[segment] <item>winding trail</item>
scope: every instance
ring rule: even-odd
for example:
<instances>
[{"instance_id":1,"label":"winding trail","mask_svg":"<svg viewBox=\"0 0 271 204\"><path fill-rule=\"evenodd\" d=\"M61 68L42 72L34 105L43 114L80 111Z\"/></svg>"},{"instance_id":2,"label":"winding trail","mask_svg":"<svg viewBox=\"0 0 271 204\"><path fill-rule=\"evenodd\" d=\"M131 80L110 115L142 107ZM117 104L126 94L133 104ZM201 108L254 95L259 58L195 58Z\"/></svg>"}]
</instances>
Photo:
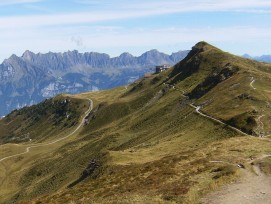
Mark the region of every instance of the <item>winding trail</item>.
<instances>
[{"instance_id":1,"label":"winding trail","mask_svg":"<svg viewBox=\"0 0 271 204\"><path fill-rule=\"evenodd\" d=\"M260 137L264 137L264 125L262 121L261 122L261 118L265 116L266 115L262 115L257 118L257 122L258 126L256 130L257 132L258 130L259 134ZM251 88L255 90L257 89L252 85L254 84L256 80L253 78L255 77L251 77L252 81L250 83ZM269 105L269 103L270 102L266 101L267 105ZM264 95L263 96L266 98Z\"/></svg>"},{"instance_id":2,"label":"winding trail","mask_svg":"<svg viewBox=\"0 0 271 204\"><path fill-rule=\"evenodd\" d=\"M202 199L202 204L230 204L234 203L243 204L254 204L258 203L265 204L271 204L271 177L263 173L258 165L251 165L252 169L254 173L249 170L245 169L241 169L241 172L243 175L238 182L229 184L222 187L217 191L211 193ZM271 142L271 139L264 138L264 125L261 119L266 115L260 115L257 119L257 123L259 124L257 129L259 133L259 139ZM271 156L271 155L264 154L264 155L249 161L250 164L252 164L256 161L259 161ZM201 107L191 106L197 109L195 110L201 115L209 118L218 122L218 120L199 112L200 108ZM237 165L239 168L238 164L234 164L226 161L221 161L208 161L211 163L223 163L233 165ZM252 80L250 83L251 88L256 89L253 85L255 80L252 76ZM241 130L231 127L232 128L239 132ZM270 104L267 102L268 106ZM269 134L265 136L270 136Z\"/></svg>"},{"instance_id":3,"label":"winding trail","mask_svg":"<svg viewBox=\"0 0 271 204\"><path fill-rule=\"evenodd\" d=\"M260 116L256 119L258 126L255 131L258 131L258 135L261 137L264 137L264 124L261 120L261 118L265 116L266 115L262 115Z\"/></svg>"},{"instance_id":4,"label":"winding trail","mask_svg":"<svg viewBox=\"0 0 271 204\"><path fill-rule=\"evenodd\" d=\"M85 121L85 117L92 111L93 107L93 102L92 100L88 98L87 100L89 101L89 107L87 111L86 111L84 116L81 122L77 127L76 129L66 136L58 139L54 141L47 143L40 143L26 147L25 152L24 152L17 154L5 157L0 159L0 163L1 162L7 159L15 157L29 153L31 148L41 147L51 145L66 139L71 136L81 128Z\"/></svg>"},{"instance_id":5,"label":"winding trail","mask_svg":"<svg viewBox=\"0 0 271 204\"><path fill-rule=\"evenodd\" d=\"M211 116L205 114L200 111L201 106L200 108L200 106L196 106L192 104L189 104L189 106L194 108L198 114L202 116L203 117L205 117L216 122L226 126L235 131L243 135L250 136L252 136L244 132L239 129L227 124L222 121Z\"/></svg>"},{"instance_id":6,"label":"winding trail","mask_svg":"<svg viewBox=\"0 0 271 204\"><path fill-rule=\"evenodd\" d=\"M256 89L253 85L256 80L255 81L254 77L252 77L252 82L251 80L250 85L255 91Z\"/></svg>"},{"instance_id":7,"label":"winding trail","mask_svg":"<svg viewBox=\"0 0 271 204\"><path fill-rule=\"evenodd\" d=\"M242 135L249 136L253 136L251 135L250 135L242 131L241 130L230 125L225 123L222 121L211 116L205 114L200 111L201 107L202 106L196 106L192 103L190 104L189 105L189 106L195 109L196 113L197 113L203 117L207 118L221 124L226 126L233 130ZM184 91L180 89L175 87L175 86L165 83L164 84L180 92L183 97L188 98L188 96L186 96Z\"/></svg>"},{"instance_id":8,"label":"winding trail","mask_svg":"<svg viewBox=\"0 0 271 204\"><path fill-rule=\"evenodd\" d=\"M223 163L231 165L238 166L240 170L243 175L239 181L235 183L232 183L222 187L220 190L213 192L209 194L201 200L203 204L234 204L232 203L241 204L254 204L258 203L265 204L271 204L271 178L263 173L258 165L252 165L253 172L244 168L242 164L231 163L226 161L217 160L209 161L211 163ZM197 113L201 116L209 119L226 126L239 133L248 136L253 136L244 132L239 129L229 125L220 120L213 117L205 114L200 111L201 106L196 106L192 103L188 105L195 109L196 113ZM262 135L264 130L264 125L261 119L265 115L262 115L257 118L259 125L259 131ZM250 165L255 161L265 159L263 158L271 157L271 155L262 155L262 156L249 161ZM252 80L250 83L250 87L255 90L257 89L253 85L256 81L252 76ZM258 139L265 140L271 142L271 139L261 137ZM186 97L184 91L177 89L176 90L180 91L183 97Z\"/></svg>"},{"instance_id":9,"label":"winding trail","mask_svg":"<svg viewBox=\"0 0 271 204\"><path fill-rule=\"evenodd\" d=\"M230 204L234 203L243 204L253 204L257 203L266 204L271 204L271 177L263 174L260 169L258 165L253 165L252 167L257 176L250 171L245 169L239 164L231 163L226 161L214 160L208 162L213 163L223 163L231 165L238 166L243 171L244 175L239 183L231 184L225 186L220 190L209 194L202 200L204 204ZM221 124L226 126L239 133L243 135L254 137L234 127L227 124L222 121L211 116L205 114L200 111L201 107L193 105L192 103L188 105L196 110L196 112L203 117L207 118ZM257 119L259 123L260 132L264 132L264 125L261 119L265 115L260 115ZM263 155L260 157L250 161L250 163L256 160L261 160L268 157L271 157L271 155ZM253 78L250 85L254 90L256 89L253 85L255 79ZM263 138L263 134L259 139L264 140L271 142L271 139ZM184 91L177 89L176 90L180 91L183 97L188 97L184 95Z\"/></svg>"},{"instance_id":10,"label":"winding trail","mask_svg":"<svg viewBox=\"0 0 271 204\"><path fill-rule=\"evenodd\" d=\"M13 121L14 120L10 121L9 123L3 125L7 126L10 125Z\"/></svg>"},{"instance_id":11,"label":"winding trail","mask_svg":"<svg viewBox=\"0 0 271 204\"><path fill-rule=\"evenodd\" d=\"M200 111L201 107L202 106L195 106L192 102L189 106L195 109L197 113L203 117L207 118L223 125L224 125L237 132L240 134L247 136L254 136L249 134L248 134L242 131L241 130L230 125L225 123L222 121L211 116L207 115ZM260 115L257 120L260 124L259 126L260 130L260 137L264 137L264 125L262 121L261 122L261 118L265 116L266 115ZM187 98L184 91L180 89L176 88L175 87L175 86L168 84L165 83L165 85L167 85L176 90L180 92L181 92L182 96L186 98ZM256 89L253 85L256 80L255 81L254 77L251 77L252 81L251 80L250 85L255 91ZM269 134L268 136L270 136Z\"/></svg>"}]
</instances>

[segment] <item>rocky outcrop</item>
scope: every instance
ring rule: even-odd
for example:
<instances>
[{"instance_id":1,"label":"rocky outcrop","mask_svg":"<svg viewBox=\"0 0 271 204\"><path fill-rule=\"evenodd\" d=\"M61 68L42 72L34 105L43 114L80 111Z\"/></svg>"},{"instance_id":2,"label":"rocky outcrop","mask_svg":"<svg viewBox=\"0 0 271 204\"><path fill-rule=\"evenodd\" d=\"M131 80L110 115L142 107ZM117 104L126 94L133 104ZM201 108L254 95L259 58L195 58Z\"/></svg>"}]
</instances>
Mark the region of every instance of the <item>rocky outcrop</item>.
<instances>
[{"instance_id":1,"label":"rocky outcrop","mask_svg":"<svg viewBox=\"0 0 271 204\"><path fill-rule=\"evenodd\" d=\"M217 85L223 81L229 78L233 75L238 71L238 68L231 67L230 63L229 65L228 63L226 66L221 69L220 68L216 68L217 72L212 73L212 75L208 76L205 80L193 89L188 95L189 98L196 99L201 97L216 86Z\"/></svg>"},{"instance_id":2,"label":"rocky outcrop","mask_svg":"<svg viewBox=\"0 0 271 204\"><path fill-rule=\"evenodd\" d=\"M69 187L67 188L71 188L78 184L84 180L88 177L92 175L95 170L100 166L98 161L94 159L90 161L87 167L81 174L80 178L79 178L75 181L67 186Z\"/></svg>"}]
</instances>

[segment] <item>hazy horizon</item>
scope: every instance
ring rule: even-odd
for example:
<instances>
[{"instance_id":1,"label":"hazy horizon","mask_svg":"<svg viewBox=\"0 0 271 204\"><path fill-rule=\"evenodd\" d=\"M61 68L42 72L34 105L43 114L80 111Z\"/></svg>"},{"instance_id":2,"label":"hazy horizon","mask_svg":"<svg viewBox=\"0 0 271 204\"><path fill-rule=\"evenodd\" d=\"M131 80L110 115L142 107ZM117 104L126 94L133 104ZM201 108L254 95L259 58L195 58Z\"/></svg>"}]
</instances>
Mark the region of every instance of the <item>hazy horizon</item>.
<instances>
[{"instance_id":1,"label":"hazy horizon","mask_svg":"<svg viewBox=\"0 0 271 204\"><path fill-rule=\"evenodd\" d=\"M125 51L137 56L151 49L155 49L168 54L181 50L188 50L196 43L203 40L231 53L239 55L247 54L255 56L271 53L270 49L271 23L265 19L270 19L271 11L271 2L264 0L237 1L208 0L204 1L170 0L165 2L160 0L149 0L148 2L141 0L134 1L112 0L99 1L93 0L69 0L65 1L39 0L12 0L8 1L0 0L0 41L1 47L0 62L14 54L21 56L26 49L35 53L60 52L71 50L77 50L81 52L95 52L106 53L113 57L118 56Z\"/></svg>"}]
</instances>

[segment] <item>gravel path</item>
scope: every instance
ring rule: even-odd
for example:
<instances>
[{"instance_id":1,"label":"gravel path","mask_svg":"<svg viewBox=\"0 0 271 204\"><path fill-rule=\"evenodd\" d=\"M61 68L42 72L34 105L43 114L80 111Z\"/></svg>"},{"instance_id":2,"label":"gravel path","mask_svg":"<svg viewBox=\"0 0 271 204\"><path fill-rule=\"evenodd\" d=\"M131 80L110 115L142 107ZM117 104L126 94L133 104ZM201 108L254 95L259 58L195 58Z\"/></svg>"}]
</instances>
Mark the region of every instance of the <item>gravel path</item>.
<instances>
[{"instance_id":1,"label":"gravel path","mask_svg":"<svg viewBox=\"0 0 271 204\"><path fill-rule=\"evenodd\" d=\"M224 186L217 191L209 194L205 198L201 199L203 204L271 204L271 177L264 174L257 165L253 165L253 172L245 169L240 169L242 172L242 177L238 182Z\"/></svg>"}]
</instances>

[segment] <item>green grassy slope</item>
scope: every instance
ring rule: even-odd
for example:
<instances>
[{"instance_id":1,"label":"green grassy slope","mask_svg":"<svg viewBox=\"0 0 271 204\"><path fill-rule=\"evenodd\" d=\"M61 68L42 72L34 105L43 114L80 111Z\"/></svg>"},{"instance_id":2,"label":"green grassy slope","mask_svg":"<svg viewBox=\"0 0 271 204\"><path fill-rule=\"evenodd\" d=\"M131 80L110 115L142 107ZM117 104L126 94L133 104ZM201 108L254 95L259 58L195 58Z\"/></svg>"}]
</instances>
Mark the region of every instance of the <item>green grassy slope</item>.
<instances>
[{"instance_id":1,"label":"green grassy slope","mask_svg":"<svg viewBox=\"0 0 271 204\"><path fill-rule=\"evenodd\" d=\"M65 135L60 129L68 131L67 127L74 128L87 107L87 101L82 99L91 98L95 104L91 113L86 117L87 121L80 131L70 138L52 146L37 148L25 155L0 162L0 199L3 203L7 202L30 203L136 203L197 203L202 195L226 183L238 178L239 174L237 164L242 163L249 169L248 158L271 153L269 141L241 135L227 126L199 115L189 104L202 105L202 112L220 119L249 133L257 135L263 132L267 134L270 130L268 106L270 99L270 65L247 60L224 52L202 41L194 47L188 57L168 71L139 80L127 87L121 87L111 90L92 93L85 93L72 97L68 108L43 104L21 111L26 120L22 120L16 111L0 122L0 126L5 132L4 141L17 131L12 125L26 121L34 122L35 114L27 116L28 110L36 110L41 116L38 121L42 121L45 125L44 135L36 134L43 129L39 122L31 126L27 123L23 126L34 133L36 141L51 140L52 136L61 133ZM20 151L27 143L16 146L10 144L0 147L4 154L13 154L16 148ZM76 115L73 122L67 124L69 117L57 117L59 110L63 113L75 111L72 115ZM211 163L212 160L221 160L227 163ZM63 101L63 96L52 100ZM42 115L43 110L40 106L45 107L46 114ZM57 120L60 125L54 125Z\"/></svg>"},{"instance_id":2,"label":"green grassy slope","mask_svg":"<svg viewBox=\"0 0 271 204\"><path fill-rule=\"evenodd\" d=\"M262 63L229 54L222 51L204 42L201 42L194 46L191 52L186 59L177 64L169 75L170 77L166 83L174 84L185 92L187 96L194 100L196 104L201 106L204 112L222 120L252 135L269 135L271 128L268 122L271 116L270 111L270 94L268 94L271 89L271 65L266 63ZM264 123L264 128L259 128L261 122ZM260 121L256 120L263 115Z\"/></svg>"},{"instance_id":3,"label":"green grassy slope","mask_svg":"<svg viewBox=\"0 0 271 204\"><path fill-rule=\"evenodd\" d=\"M46 100L40 104L14 111L1 120L0 125L0 143L9 143L28 142L30 139L34 142L39 141L43 141L47 139L53 139L52 136L56 137L58 135L63 131L77 125L81 116L83 113L84 108L87 109L89 103L85 100L82 100L71 97L71 96L60 95L54 98Z\"/></svg>"}]
</instances>

